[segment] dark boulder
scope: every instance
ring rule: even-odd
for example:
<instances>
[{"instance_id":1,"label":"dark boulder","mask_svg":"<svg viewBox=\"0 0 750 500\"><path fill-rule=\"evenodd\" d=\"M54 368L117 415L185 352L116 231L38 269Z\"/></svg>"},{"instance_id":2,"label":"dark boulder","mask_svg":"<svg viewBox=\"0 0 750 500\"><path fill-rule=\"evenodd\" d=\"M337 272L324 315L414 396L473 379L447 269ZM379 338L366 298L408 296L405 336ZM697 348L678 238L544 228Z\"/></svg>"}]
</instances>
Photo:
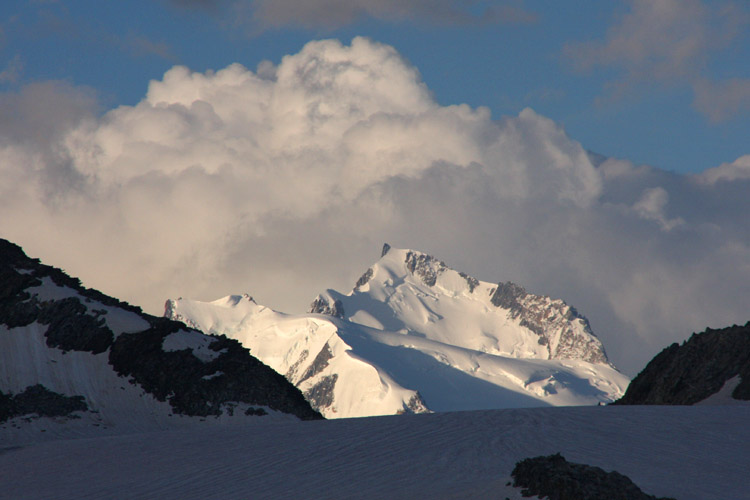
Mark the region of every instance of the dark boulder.
<instances>
[{"instance_id":1,"label":"dark boulder","mask_svg":"<svg viewBox=\"0 0 750 500\"><path fill-rule=\"evenodd\" d=\"M521 493L525 497L536 496L553 500L675 500L666 498L658 499L641 491L628 477L615 471L607 472L600 468L583 464L571 463L559 454L529 458L517 462L512 472L513 486L523 488Z\"/></svg>"}]
</instances>

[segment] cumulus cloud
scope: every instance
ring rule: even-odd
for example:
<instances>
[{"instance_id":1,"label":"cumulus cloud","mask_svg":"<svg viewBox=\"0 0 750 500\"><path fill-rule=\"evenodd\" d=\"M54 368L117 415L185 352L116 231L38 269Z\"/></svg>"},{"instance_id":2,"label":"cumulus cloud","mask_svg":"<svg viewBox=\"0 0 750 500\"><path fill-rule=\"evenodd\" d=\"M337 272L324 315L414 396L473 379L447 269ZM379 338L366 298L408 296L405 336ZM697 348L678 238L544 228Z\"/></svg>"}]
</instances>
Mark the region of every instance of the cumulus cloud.
<instances>
[{"instance_id":1,"label":"cumulus cloud","mask_svg":"<svg viewBox=\"0 0 750 500\"><path fill-rule=\"evenodd\" d=\"M348 46L332 40L312 42L277 65L265 62L255 72L237 64L215 72L196 73L178 65L150 84L146 96L136 106L122 106L98 116L90 92L59 83L37 84L0 97L0 116L15 117L0 123L0 235L22 244L28 252L81 277L85 283L159 313L165 298L183 296L208 300L232 293L250 292L260 303L291 312L302 312L316 294L328 287L346 290L377 257L383 242L433 253L454 267L488 281L513 280L536 292L564 298L588 316L618 365L632 374L665 345L701 328L746 321L750 260L750 229L746 223L748 176L726 174L743 171L744 160L707 177L683 176L614 159L590 161L590 155L557 124L527 108L517 116L494 119L486 108L438 105L416 72L393 48L358 37Z\"/></svg>"},{"instance_id":2,"label":"cumulus cloud","mask_svg":"<svg viewBox=\"0 0 750 500\"><path fill-rule=\"evenodd\" d=\"M745 108L750 108L750 97L746 80L736 78L725 81L715 81L708 78L710 57L717 51L731 48L731 44L747 28L750 16L746 5L725 1L710 6L701 0L629 0L629 10L610 26L604 39L565 44L563 52L567 60L580 70L590 70L597 67L613 68L619 75L607 83L610 94L617 97L642 84L686 85L694 89L694 107L713 121L720 121Z\"/></svg>"},{"instance_id":3,"label":"cumulus cloud","mask_svg":"<svg viewBox=\"0 0 750 500\"><path fill-rule=\"evenodd\" d=\"M742 180L750 180L750 155L744 155L733 162L723 164L719 166L705 170L705 171L695 176L696 181L702 183L710 185L714 185L721 182L730 182Z\"/></svg>"}]
</instances>

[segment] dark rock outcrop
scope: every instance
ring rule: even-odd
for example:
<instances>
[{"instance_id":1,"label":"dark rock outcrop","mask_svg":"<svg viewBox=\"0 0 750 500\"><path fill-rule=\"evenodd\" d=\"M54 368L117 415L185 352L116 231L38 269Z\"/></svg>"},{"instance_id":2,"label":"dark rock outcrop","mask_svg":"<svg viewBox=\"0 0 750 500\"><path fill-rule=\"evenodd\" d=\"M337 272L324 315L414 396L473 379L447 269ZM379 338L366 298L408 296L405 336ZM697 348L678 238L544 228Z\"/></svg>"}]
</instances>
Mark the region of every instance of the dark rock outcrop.
<instances>
[{"instance_id":1,"label":"dark rock outcrop","mask_svg":"<svg viewBox=\"0 0 750 500\"><path fill-rule=\"evenodd\" d=\"M428 408L423 399L420 393L418 391L408 400L410 401L404 403L402 410L399 411L398 414L410 414L429 413L431 412Z\"/></svg>"},{"instance_id":2,"label":"dark rock outcrop","mask_svg":"<svg viewBox=\"0 0 750 500\"><path fill-rule=\"evenodd\" d=\"M311 402L312 406L318 410L329 407L333 404L334 396L334 391L335 385L338 379L338 374L335 373L324 377L313 386L305 392L305 397Z\"/></svg>"},{"instance_id":3,"label":"dark rock outcrop","mask_svg":"<svg viewBox=\"0 0 750 500\"><path fill-rule=\"evenodd\" d=\"M639 374L633 379L623 397L612 404L635 404L690 405L703 400L719 391L727 381L739 375L740 382L732 393L732 398L740 400L750 400L750 322L742 326L734 326L717 330L707 329L702 333L694 334L681 345L674 343L655 356Z\"/></svg>"},{"instance_id":4,"label":"dark rock outcrop","mask_svg":"<svg viewBox=\"0 0 750 500\"><path fill-rule=\"evenodd\" d=\"M311 303L309 312L315 314L321 314L333 316L339 318L344 318L344 310L342 302L338 299L332 302L320 295Z\"/></svg>"},{"instance_id":5,"label":"dark rock outcrop","mask_svg":"<svg viewBox=\"0 0 750 500\"><path fill-rule=\"evenodd\" d=\"M490 300L493 305L508 310L511 318L519 320L519 324L539 336L538 343L547 346L551 359L580 359L593 363L605 364L609 363L604 347L592 330L587 318L562 300L529 293L523 287L512 282L499 282L496 288L490 290ZM561 332L553 349L551 334L556 331ZM584 334L579 334L571 325L577 322Z\"/></svg>"},{"instance_id":6,"label":"dark rock outcrop","mask_svg":"<svg viewBox=\"0 0 750 500\"><path fill-rule=\"evenodd\" d=\"M176 413L194 416L220 415L224 404L235 402L266 406L278 411L293 414L304 420L320 418L319 414L311 409L300 391L279 374L250 355L248 350L236 340L218 336L207 348L218 354L209 361L203 361L195 356L191 350L163 351L164 338L185 328L183 324L163 318L150 318L151 328L142 332L120 335L114 343L109 354L109 361L117 373L134 381L160 401L168 401Z\"/></svg>"},{"instance_id":7,"label":"dark rock outcrop","mask_svg":"<svg viewBox=\"0 0 750 500\"><path fill-rule=\"evenodd\" d=\"M666 498L658 499L641 491L628 477L615 471L607 472L600 468L583 464L570 463L559 454L529 458L517 462L512 472L513 486L523 488L522 493L524 497L536 496L553 500L675 500Z\"/></svg>"},{"instance_id":8,"label":"dark rock outcrop","mask_svg":"<svg viewBox=\"0 0 750 500\"><path fill-rule=\"evenodd\" d=\"M18 245L0 239L0 324L12 329L29 325L34 322L47 326L45 335L48 348L65 351L83 351L96 355L106 356L114 371L161 401L168 401L175 413L194 416L219 415L224 411L223 406L236 403L264 406L305 419L318 419L322 416L310 407L300 391L279 374L253 357L238 341L222 337L209 336L193 331L180 322L145 314L138 308L82 286L79 280L67 276L63 271L40 263L38 259L29 259ZM137 314L149 327L136 333L121 333L117 338L106 324L107 309L101 306L115 307ZM191 348L170 351L163 348L164 339L171 334L190 335L195 333L210 340L207 348L215 353L207 359L198 358ZM54 300L40 300L31 288L43 285L47 280L70 291L73 296ZM18 396L4 396L3 404L18 404ZM31 395L37 394L39 390L33 389Z\"/></svg>"},{"instance_id":9,"label":"dark rock outcrop","mask_svg":"<svg viewBox=\"0 0 750 500\"><path fill-rule=\"evenodd\" d=\"M474 289L479 285L479 280L462 272L457 273L463 278L465 279L469 288L470 293L473 293Z\"/></svg>"},{"instance_id":10,"label":"dark rock outcrop","mask_svg":"<svg viewBox=\"0 0 750 500\"><path fill-rule=\"evenodd\" d=\"M512 314L516 315L519 314L522 309L520 300L527 296L526 290L521 286L511 282L501 282L494 290L490 299L491 303L497 307L501 307L510 310Z\"/></svg>"},{"instance_id":11,"label":"dark rock outcrop","mask_svg":"<svg viewBox=\"0 0 750 500\"><path fill-rule=\"evenodd\" d=\"M407 268L413 275L417 276L428 286L434 286L437 281L437 277L448 268L445 263L429 255L411 251L406 253L405 263Z\"/></svg>"},{"instance_id":12,"label":"dark rock outcrop","mask_svg":"<svg viewBox=\"0 0 750 500\"><path fill-rule=\"evenodd\" d=\"M12 418L31 415L39 417L59 417L78 418L74 413L88 411L88 407L83 396L65 396L54 392L39 384L28 387L20 393L13 395L0 392L0 423Z\"/></svg>"},{"instance_id":13,"label":"dark rock outcrop","mask_svg":"<svg viewBox=\"0 0 750 500\"><path fill-rule=\"evenodd\" d=\"M300 378L296 383L298 385L308 379L313 377L324 370L328 366L329 362L333 357L333 353L328 343L326 343L310 365Z\"/></svg>"},{"instance_id":14,"label":"dark rock outcrop","mask_svg":"<svg viewBox=\"0 0 750 500\"><path fill-rule=\"evenodd\" d=\"M354 291L357 291L368 282L372 278L373 274L373 270L372 268L368 268L366 272L359 278L355 284Z\"/></svg>"}]
</instances>

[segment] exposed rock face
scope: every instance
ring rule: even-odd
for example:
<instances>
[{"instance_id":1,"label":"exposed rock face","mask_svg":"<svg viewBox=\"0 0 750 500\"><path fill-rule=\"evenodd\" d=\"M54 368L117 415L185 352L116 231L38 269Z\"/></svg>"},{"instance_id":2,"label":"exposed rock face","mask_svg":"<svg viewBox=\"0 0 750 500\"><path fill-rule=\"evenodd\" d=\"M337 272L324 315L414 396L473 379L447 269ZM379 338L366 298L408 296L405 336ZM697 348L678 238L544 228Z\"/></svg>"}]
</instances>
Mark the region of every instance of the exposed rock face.
<instances>
[{"instance_id":1,"label":"exposed rock face","mask_svg":"<svg viewBox=\"0 0 750 500\"><path fill-rule=\"evenodd\" d=\"M517 463L512 473L514 487L523 487L522 496L527 497L535 496L554 500L675 500L667 498L658 499L641 491L628 477L615 471L607 472L600 468L582 464L571 463L559 454L525 459Z\"/></svg>"},{"instance_id":2,"label":"exposed rock face","mask_svg":"<svg viewBox=\"0 0 750 500\"><path fill-rule=\"evenodd\" d=\"M28 386L24 391L15 395L8 395L0 391L0 423L12 418L31 415L38 417L60 417L77 418L76 412L89 411L88 407L83 396L75 396L69 397L54 392L41 385Z\"/></svg>"},{"instance_id":3,"label":"exposed rock face","mask_svg":"<svg viewBox=\"0 0 750 500\"><path fill-rule=\"evenodd\" d=\"M539 295L530 294L521 286L511 282L501 283L491 293L491 303L497 307L508 309L512 318L520 320L520 324L540 336L538 340L540 345L546 345L551 359L580 359L593 363L607 363L608 359L603 346L593 332L587 319L575 309L561 300ZM577 325L582 332L575 331Z\"/></svg>"},{"instance_id":4,"label":"exposed rock face","mask_svg":"<svg viewBox=\"0 0 750 500\"><path fill-rule=\"evenodd\" d=\"M0 238L0 323L10 329L28 326L35 322L47 326L45 334L47 349L84 352L104 357L113 371L161 401L169 403L175 413L194 416L220 415L228 404L243 403L268 407L306 419L322 418L308 404L299 390L280 375L256 359L236 340L210 336L186 328L183 323L145 314L138 308L104 295L100 292L82 287L79 281L54 268L27 257L18 246ZM0 414L18 414L18 404L29 406L24 401L52 401L57 407L86 408L84 400L46 393L34 385L22 394L0 397ZM142 330L116 335L105 322L112 307L131 313ZM55 289L63 298L44 298L40 290ZM168 338L177 339L176 348L167 347ZM34 358L20 362L36 363Z\"/></svg>"},{"instance_id":5,"label":"exposed rock face","mask_svg":"<svg viewBox=\"0 0 750 500\"><path fill-rule=\"evenodd\" d=\"M296 381L291 380L297 385L298 385L308 379L313 377L324 370L328 366L329 362L333 357L333 353L328 343L326 343L300 379Z\"/></svg>"},{"instance_id":6,"label":"exposed rock face","mask_svg":"<svg viewBox=\"0 0 750 500\"><path fill-rule=\"evenodd\" d=\"M183 328L183 324L162 318L152 318L150 329L142 332L120 335L111 348L109 356L110 363L118 374L132 379L161 401L168 401L176 413L196 416L219 415L223 412L223 405L230 402L242 402L254 405L268 406L275 410L294 414L305 419L315 418L315 412L307 409L301 394L279 374L272 370L252 356L238 341L224 337L217 337L208 345L208 349L216 354L209 360L198 359L190 349L169 351L162 347L167 337Z\"/></svg>"},{"instance_id":7,"label":"exposed rock face","mask_svg":"<svg viewBox=\"0 0 750 500\"><path fill-rule=\"evenodd\" d=\"M459 272L459 275L465 279L469 288L470 293L473 293L474 289L478 286L479 286L479 280L462 272Z\"/></svg>"},{"instance_id":8,"label":"exposed rock face","mask_svg":"<svg viewBox=\"0 0 750 500\"><path fill-rule=\"evenodd\" d=\"M368 269L357 281L355 285L354 290L356 291L360 289L360 287L364 286L372 277L373 276L373 272L372 268L368 268Z\"/></svg>"},{"instance_id":9,"label":"exposed rock face","mask_svg":"<svg viewBox=\"0 0 750 500\"><path fill-rule=\"evenodd\" d=\"M96 354L106 351L114 341L114 334L106 325L101 313L87 314L87 308L76 298L71 297L57 301L39 303L34 299L39 308L39 315L37 319L40 323L49 325L46 334L48 347L56 347L65 351L73 350L90 352Z\"/></svg>"},{"instance_id":10,"label":"exposed rock face","mask_svg":"<svg viewBox=\"0 0 750 500\"><path fill-rule=\"evenodd\" d=\"M338 378L338 374L334 374L323 377L321 380L305 392L305 397L311 402L312 406L320 411L331 406L334 401L334 389Z\"/></svg>"},{"instance_id":11,"label":"exposed rock face","mask_svg":"<svg viewBox=\"0 0 750 500\"><path fill-rule=\"evenodd\" d=\"M398 413L403 414L410 414L429 413L430 411L422 398L421 394L417 391L408 402L404 404L403 410Z\"/></svg>"},{"instance_id":12,"label":"exposed rock face","mask_svg":"<svg viewBox=\"0 0 750 500\"><path fill-rule=\"evenodd\" d=\"M303 349L300 353L297 359L288 369L285 374L286 379L293 383L296 378L297 372L299 368L307 359L309 355L309 349Z\"/></svg>"},{"instance_id":13,"label":"exposed rock face","mask_svg":"<svg viewBox=\"0 0 750 500\"><path fill-rule=\"evenodd\" d=\"M643 370L633 379L624 396L613 404L651 404L690 405L703 400L719 391L726 381L740 375L740 384L733 390L732 397L738 400L750 400L750 322L742 326L734 326L717 330L707 329L702 333L694 334L681 345L675 343L666 348L651 360Z\"/></svg>"},{"instance_id":14,"label":"exposed rock face","mask_svg":"<svg viewBox=\"0 0 750 500\"><path fill-rule=\"evenodd\" d=\"M429 255L411 251L407 252L405 261L407 269L416 276L420 277L424 284L428 286L435 286L438 276L448 268L445 263Z\"/></svg>"},{"instance_id":15,"label":"exposed rock face","mask_svg":"<svg viewBox=\"0 0 750 500\"><path fill-rule=\"evenodd\" d=\"M497 307L502 307L510 310L513 315L519 315L522 308L520 300L521 300L527 296L526 290L522 287L511 282L502 283L501 281L491 295L491 303Z\"/></svg>"},{"instance_id":16,"label":"exposed rock face","mask_svg":"<svg viewBox=\"0 0 750 500\"><path fill-rule=\"evenodd\" d=\"M309 313L329 315L340 318L344 318L344 310L342 302L340 300L330 301L326 298L320 295L311 303L311 304Z\"/></svg>"}]
</instances>

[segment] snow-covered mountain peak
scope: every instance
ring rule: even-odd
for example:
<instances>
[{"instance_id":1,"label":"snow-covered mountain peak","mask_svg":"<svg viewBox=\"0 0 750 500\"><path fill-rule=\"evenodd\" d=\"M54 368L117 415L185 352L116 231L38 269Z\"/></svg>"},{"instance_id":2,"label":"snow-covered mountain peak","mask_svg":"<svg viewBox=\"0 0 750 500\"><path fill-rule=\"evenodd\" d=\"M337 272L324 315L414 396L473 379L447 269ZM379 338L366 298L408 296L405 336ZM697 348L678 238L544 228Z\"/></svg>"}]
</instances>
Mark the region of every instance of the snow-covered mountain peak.
<instances>
[{"instance_id":1,"label":"snow-covered mountain peak","mask_svg":"<svg viewBox=\"0 0 750 500\"><path fill-rule=\"evenodd\" d=\"M529 293L521 286L511 282L489 283L450 268L442 261L430 255L414 250L393 248L386 244L380 259L359 278L351 292L345 295L329 289L312 302L310 312L334 316L374 328L415 335L450 344L493 354L524 358L549 359L578 359L594 363L608 364L605 349L592 331L587 319L562 300Z\"/></svg>"},{"instance_id":2,"label":"snow-covered mountain peak","mask_svg":"<svg viewBox=\"0 0 750 500\"><path fill-rule=\"evenodd\" d=\"M393 286L402 281L418 288L437 286L444 291L450 293L472 293L479 283L475 278L451 269L442 261L428 254L408 249L396 249L385 243L380 260L365 272L356 283L353 292L366 292L371 290L370 282L380 283L380 286Z\"/></svg>"},{"instance_id":3,"label":"snow-covered mountain peak","mask_svg":"<svg viewBox=\"0 0 750 500\"><path fill-rule=\"evenodd\" d=\"M258 314L264 311L271 313L273 312L267 307L257 304L253 298L249 294L229 295L208 303L212 306L211 310L212 312L211 319L212 323L217 322L224 324L228 322L235 323L239 322L245 317L251 314ZM190 309L191 305L198 302L192 301L183 301L182 297L178 299L168 299L165 304L165 312L164 316L183 323L192 328L201 329L202 324L194 319L195 313ZM181 303L179 310L177 304Z\"/></svg>"},{"instance_id":4,"label":"snow-covered mountain peak","mask_svg":"<svg viewBox=\"0 0 750 500\"><path fill-rule=\"evenodd\" d=\"M337 320L335 305L321 310L319 315L287 315L255 303L248 295L225 297L209 303L185 299L167 300L164 315L208 333L225 335L238 340L254 354L301 389L312 406L328 417L356 417L400 413L418 413L428 411L417 391L405 388L393 379L386 370L366 360L368 347L362 347L363 342L373 344L358 326Z\"/></svg>"},{"instance_id":5,"label":"snow-covered mountain peak","mask_svg":"<svg viewBox=\"0 0 750 500\"><path fill-rule=\"evenodd\" d=\"M295 315L283 314L257 304L247 296L229 296L210 303L182 299L167 302L166 315L209 333L224 334L237 340L299 388L315 408L329 418L387 414L553 405L581 405L612 401L621 395L629 380L608 363L602 345L591 331L586 320L561 300L530 294L521 286L511 283L492 284L456 271L437 258L415 250L392 248L385 244L380 259L364 272L347 295L330 289L315 298L308 314Z\"/></svg>"}]
</instances>

